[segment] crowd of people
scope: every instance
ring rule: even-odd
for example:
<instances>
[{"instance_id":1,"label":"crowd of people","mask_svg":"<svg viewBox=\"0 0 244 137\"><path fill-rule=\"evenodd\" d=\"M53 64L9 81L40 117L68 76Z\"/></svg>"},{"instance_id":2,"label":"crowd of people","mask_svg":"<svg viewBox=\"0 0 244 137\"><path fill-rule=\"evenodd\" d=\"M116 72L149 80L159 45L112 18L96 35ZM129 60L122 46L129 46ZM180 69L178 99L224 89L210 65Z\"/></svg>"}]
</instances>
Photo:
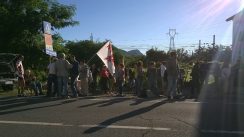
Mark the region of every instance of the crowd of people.
<instances>
[{"instance_id":1,"label":"crowd of people","mask_svg":"<svg viewBox=\"0 0 244 137\"><path fill-rule=\"evenodd\" d=\"M214 82L212 83L211 83L216 90L225 93L231 93L235 92L237 87L239 86L238 84L240 76L239 77L240 67L240 58L235 64L231 66L230 62L227 60L225 60L222 64L222 65L219 63L217 61L212 63L197 61L194 65L192 69L191 76L192 76L191 85L191 96L195 97L199 96L201 90L204 85L208 85L210 74L213 78Z\"/></svg>"},{"instance_id":2,"label":"crowd of people","mask_svg":"<svg viewBox=\"0 0 244 137\"><path fill-rule=\"evenodd\" d=\"M97 91L112 96L122 96L128 91L136 96L141 97L152 96L157 97L161 95L164 95L171 99L177 98L178 95L182 95L183 88L185 87L184 82L185 75L183 70L179 68L176 52L171 52L169 58L165 61L156 64L155 62L151 61L148 64L146 69L142 61L138 61L134 66L129 68L125 67L123 63L116 65L114 74L111 74L105 65L100 69L94 64L89 67L84 60L76 60L75 56L70 56L69 61L68 61L63 53L59 54L57 58L53 56L50 63L47 67L48 73L47 84L47 91L46 96L51 97L57 96L59 98L65 98L83 96L88 96ZM235 81L238 76L238 73L240 62L231 67L227 61L223 63L222 68L217 62L212 64L197 61L192 68L191 75L192 76L190 94L191 97L198 97L201 89L204 84L208 84L208 76L212 74L215 82L219 85L225 85L218 89L227 92L230 86L236 83ZM16 66L18 73L18 96L24 96L24 91L29 90L34 91L35 96L43 95L42 86L41 82L28 70L24 71L22 62L24 58L23 56L19 56ZM233 81L231 85L229 79Z\"/></svg>"}]
</instances>

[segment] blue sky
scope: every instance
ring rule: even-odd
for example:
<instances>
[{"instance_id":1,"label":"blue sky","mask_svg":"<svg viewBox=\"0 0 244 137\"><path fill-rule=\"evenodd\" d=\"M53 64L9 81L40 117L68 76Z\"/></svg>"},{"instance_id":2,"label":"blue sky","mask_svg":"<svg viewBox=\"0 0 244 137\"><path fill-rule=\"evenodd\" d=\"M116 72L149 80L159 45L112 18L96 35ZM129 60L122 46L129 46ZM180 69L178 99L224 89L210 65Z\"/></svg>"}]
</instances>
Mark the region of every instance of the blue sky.
<instances>
[{"instance_id":1,"label":"blue sky","mask_svg":"<svg viewBox=\"0 0 244 137\"><path fill-rule=\"evenodd\" d=\"M167 34L170 28L175 30L179 33L175 38L175 44L176 48L184 48L187 50L193 50L200 39L204 43L211 43L215 33L216 37L216 44L230 45L232 37L232 22L226 22L225 20L242 9L244 3L243 0L57 0L63 4L74 5L77 9L74 19L81 23L77 26L64 28L58 31L65 40L84 40L89 39L91 33L93 32L94 40L103 41L106 39L110 39L114 45L122 49L127 50L138 49L144 53L152 47L156 47L161 50L168 50L169 44L169 37Z\"/></svg>"}]
</instances>

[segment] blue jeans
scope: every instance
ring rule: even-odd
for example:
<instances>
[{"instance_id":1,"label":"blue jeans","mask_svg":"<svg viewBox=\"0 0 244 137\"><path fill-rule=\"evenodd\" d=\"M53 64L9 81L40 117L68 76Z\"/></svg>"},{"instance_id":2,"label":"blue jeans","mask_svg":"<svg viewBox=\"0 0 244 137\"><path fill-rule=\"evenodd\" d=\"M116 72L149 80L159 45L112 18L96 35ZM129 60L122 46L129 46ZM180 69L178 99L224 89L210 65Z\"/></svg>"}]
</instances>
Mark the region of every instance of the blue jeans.
<instances>
[{"instance_id":1,"label":"blue jeans","mask_svg":"<svg viewBox=\"0 0 244 137\"><path fill-rule=\"evenodd\" d=\"M76 76L71 76L71 88L73 96L73 97L77 97L77 88L76 83L77 85L76 80L77 76L78 77L78 75Z\"/></svg>"},{"instance_id":2,"label":"blue jeans","mask_svg":"<svg viewBox=\"0 0 244 137\"><path fill-rule=\"evenodd\" d=\"M168 90L168 95L171 96L175 96L176 94L177 79L178 78L173 76L169 76L167 77L168 83L168 88L167 92Z\"/></svg>"},{"instance_id":3,"label":"blue jeans","mask_svg":"<svg viewBox=\"0 0 244 137\"><path fill-rule=\"evenodd\" d=\"M33 88L34 91L36 96L40 94L44 94L42 92L42 84L38 81L33 81L30 85L32 90Z\"/></svg>"},{"instance_id":4,"label":"blue jeans","mask_svg":"<svg viewBox=\"0 0 244 137\"><path fill-rule=\"evenodd\" d=\"M57 83L57 76L53 74L49 74L48 76L47 87L47 96L52 96L56 94L58 90ZM52 91L52 85L54 85L54 89Z\"/></svg>"},{"instance_id":5,"label":"blue jeans","mask_svg":"<svg viewBox=\"0 0 244 137\"><path fill-rule=\"evenodd\" d=\"M123 80L118 80L118 87L119 93L121 96L123 91L124 81Z\"/></svg>"},{"instance_id":6,"label":"blue jeans","mask_svg":"<svg viewBox=\"0 0 244 137\"><path fill-rule=\"evenodd\" d=\"M135 85L137 97L138 95L139 97L143 95L142 91L143 93L143 78L142 77L138 77L135 82L136 82Z\"/></svg>"},{"instance_id":7,"label":"blue jeans","mask_svg":"<svg viewBox=\"0 0 244 137\"><path fill-rule=\"evenodd\" d=\"M159 96L159 94L157 88L157 81L154 79L148 79L148 84L149 88L151 91L155 96Z\"/></svg>"},{"instance_id":8,"label":"blue jeans","mask_svg":"<svg viewBox=\"0 0 244 137\"><path fill-rule=\"evenodd\" d=\"M66 76L57 76L58 86L58 92L57 96L60 97L61 95L64 96L68 96L68 77Z\"/></svg>"}]
</instances>

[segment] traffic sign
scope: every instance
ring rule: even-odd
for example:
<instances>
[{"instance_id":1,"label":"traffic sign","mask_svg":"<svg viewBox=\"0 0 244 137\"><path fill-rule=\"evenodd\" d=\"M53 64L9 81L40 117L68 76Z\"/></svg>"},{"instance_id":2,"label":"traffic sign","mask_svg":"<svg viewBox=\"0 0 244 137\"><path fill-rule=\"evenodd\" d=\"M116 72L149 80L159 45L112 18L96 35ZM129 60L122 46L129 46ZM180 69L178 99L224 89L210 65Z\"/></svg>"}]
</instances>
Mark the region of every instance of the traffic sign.
<instances>
[{"instance_id":1,"label":"traffic sign","mask_svg":"<svg viewBox=\"0 0 244 137\"><path fill-rule=\"evenodd\" d=\"M49 22L43 21L43 30L45 34L50 34L51 36L51 24Z\"/></svg>"}]
</instances>

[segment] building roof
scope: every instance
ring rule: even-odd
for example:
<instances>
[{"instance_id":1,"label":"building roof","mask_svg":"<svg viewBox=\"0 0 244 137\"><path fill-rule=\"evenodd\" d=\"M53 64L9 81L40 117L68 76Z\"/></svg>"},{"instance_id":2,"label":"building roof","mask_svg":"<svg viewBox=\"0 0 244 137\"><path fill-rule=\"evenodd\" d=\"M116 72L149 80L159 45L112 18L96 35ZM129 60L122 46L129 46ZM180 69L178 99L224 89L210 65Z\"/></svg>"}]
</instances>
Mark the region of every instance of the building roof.
<instances>
[{"instance_id":1,"label":"building roof","mask_svg":"<svg viewBox=\"0 0 244 137\"><path fill-rule=\"evenodd\" d=\"M236 14L226 19L226 21L230 21L234 19L234 17L240 14L243 14L244 13L244 9L242 10Z\"/></svg>"}]
</instances>

